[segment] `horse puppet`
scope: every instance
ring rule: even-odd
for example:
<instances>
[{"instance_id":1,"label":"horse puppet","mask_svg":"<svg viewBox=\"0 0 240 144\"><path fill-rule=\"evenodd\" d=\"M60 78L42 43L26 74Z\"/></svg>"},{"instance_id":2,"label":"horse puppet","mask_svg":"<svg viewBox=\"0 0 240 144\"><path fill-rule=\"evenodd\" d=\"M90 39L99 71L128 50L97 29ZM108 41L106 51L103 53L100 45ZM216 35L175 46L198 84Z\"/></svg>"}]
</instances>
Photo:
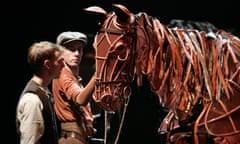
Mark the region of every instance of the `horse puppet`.
<instances>
[{"instance_id":1,"label":"horse puppet","mask_svg":"<svg viewBox=\"0 0 240 144\"><path fill-rule=\"evenodd\" d=\"M151 90L157 95L162 106L169 109L169 112L159 127L159 134L165 134L167 137L167 143L183 143L185 138L188 138L185 142L198 144L201 143L205 144L209 143L209 137L213 138L215 143L229 143L231 144L240 143L240 43L240 39L237 37L221 29L214 33L210 33L194 29L170 28L163 24L157 19L144 12L134 14L121 4L113 4L113 11L109 12L98 6L91 6L83 10L95 14L99 14L104 16L104 21L101 26L95 37L93 45L95 50L96 74L96 84L93 96L94 100L102 106L106 110L117 110L123 107L129 99L131 92L130 83L136 78L140 87L142 84L142 77L147 76L151 86ZM184 126L185 130L178 130Z\"/></svg>"}]
</instances>

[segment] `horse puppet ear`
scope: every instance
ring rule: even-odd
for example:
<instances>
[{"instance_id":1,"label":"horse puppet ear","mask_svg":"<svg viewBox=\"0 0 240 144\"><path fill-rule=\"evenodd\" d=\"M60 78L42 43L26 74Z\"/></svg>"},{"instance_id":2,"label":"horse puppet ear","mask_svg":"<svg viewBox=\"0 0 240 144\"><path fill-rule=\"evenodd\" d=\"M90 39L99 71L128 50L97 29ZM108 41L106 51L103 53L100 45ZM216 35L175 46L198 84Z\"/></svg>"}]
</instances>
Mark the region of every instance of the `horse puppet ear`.
<instances>
[{"instance_id":1,"label":"horse puppet ear","mask_svg":"<svg viewBox=\"0 0 240 144\"><path fill-rule=\"evenodd\" d=\"M113 8L115 13L116 13L117 17L117 22L120 23L125 23L123 24L128 23L133 23L135 19L134 15L124 6L120 4L113 4Z\"/></svg>"},{"instance_id":2,"label":"horse puppet ear","mask_svg":"<svg viewBox=\"0 0 240 144\"><path fill-rule=\"evenodd\" d=\"M107 11L106 11L102 8L98 6L89 6L91 7L83 8L83 12L84 11L88 14L94 17L95 21L96 19L98 23L98 26L101 26L102 22L104 22L105 18L106 20L107 15Z\"/></svg>"},{"instance_id":3,"label":"horse puppet ear","mask_svg":"<svg viewBox=\"0 0 240 144\"><path fill-rule=\"evenodd\" d=\"M102 8L98 6L92 6L82 9L90 14L95 15L102 15L106 16L107 14L107 12Z\"/></svg>"}]
</instances>

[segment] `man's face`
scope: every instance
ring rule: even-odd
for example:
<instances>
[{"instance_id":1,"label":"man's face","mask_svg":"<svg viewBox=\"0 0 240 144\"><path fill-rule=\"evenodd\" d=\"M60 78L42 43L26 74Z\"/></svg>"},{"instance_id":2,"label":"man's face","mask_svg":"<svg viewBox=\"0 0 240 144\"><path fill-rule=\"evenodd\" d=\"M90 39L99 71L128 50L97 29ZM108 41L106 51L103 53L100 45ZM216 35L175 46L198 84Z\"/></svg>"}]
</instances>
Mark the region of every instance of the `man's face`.
<instances>
[{"instance_id":1,"label":"man's face","mask_svg":"<svg viewBox=\"0 0 240 144\"><path fill-rule=\"evenodd\" d=\"M66 50L65 48L63 55L66 65L67 64L70 66L78 66L80 63L82 59L83 53L83 43L80 41L74 41L67 43L65 46Z\"/></svg>"}]
</instances>

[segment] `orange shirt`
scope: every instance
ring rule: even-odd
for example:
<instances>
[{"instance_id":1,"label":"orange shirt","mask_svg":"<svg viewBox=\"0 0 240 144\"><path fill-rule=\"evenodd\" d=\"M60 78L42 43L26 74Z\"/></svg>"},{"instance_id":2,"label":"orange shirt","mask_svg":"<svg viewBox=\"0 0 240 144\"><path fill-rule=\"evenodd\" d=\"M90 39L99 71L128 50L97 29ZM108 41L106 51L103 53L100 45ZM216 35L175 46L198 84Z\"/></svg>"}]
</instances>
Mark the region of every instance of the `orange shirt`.
<instances>
[{"instance_id":1,"label":"orange shirt","mask_svg":"<svg viewBox=\"0 0 240 144\"><path fill-rule=\"evenodd\" d=\"M79 95L84 88L83 84L80 82L78 80L74 75L68 68L64 67L61 72L60 76L58 79L54 79L52 83L52 91L54 98L55 102L54 106L56 114L60 121L65 122L69 122L76 121L82 118L81 117L83 115L88 122L93 122L93 117L90 106L90 102L89 104L85 106L81 106L76 103L76 99L77 95Z\"/></svg>"}]
</instances>

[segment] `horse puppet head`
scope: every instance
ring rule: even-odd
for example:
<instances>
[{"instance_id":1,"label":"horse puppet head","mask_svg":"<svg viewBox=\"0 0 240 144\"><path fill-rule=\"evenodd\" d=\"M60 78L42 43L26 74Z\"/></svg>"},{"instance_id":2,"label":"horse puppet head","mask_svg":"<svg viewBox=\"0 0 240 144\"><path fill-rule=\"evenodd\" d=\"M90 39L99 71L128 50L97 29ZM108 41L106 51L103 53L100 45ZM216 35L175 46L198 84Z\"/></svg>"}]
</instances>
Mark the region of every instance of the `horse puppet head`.
<instances>
[{"instance_id":1,"label":"horse puppet head","mask_svg":"<svg viewBox=\"0 0 240 144\"><path fill-rule=\"evenodd\" d=\"M94 100L100 104L104 109L109 110L116 110L122 108L127 101L129 96L131 95L131 89L129 85L132 81L134 77L134 68L135 46L136 42L135 41L135 18L133 14L129 12L126 8L117 4L112 5L115 11L108 13L103 9L99 7L95 6L89 7L85 9L85 11L96 14L104 15L105 20L100 29L98 33L96 34L93 46L95 50L96 56L96 83L95 90L93 96Z\"/></svg>"},{"instance_id":2,"label":"horse puppet head","mask_svg":"<svg viewBox=\"0 0 240 144\"><path fill-rule=\"evenodd\" d=\"M135 77L136 75L138 86L142 86L142 74L147 75L151 81L152 89L154 90L158 89L161 80L158 76L160 71L153 71L155 65L158 66L155 62L154 55L159 53L159 46L163 44L163 37L161 37L160 22L152 17L143 12L136 14L136 15L131 12L124 6L120 4L113 4L113 11L108 13L104 9L97 6L93 6L83 9L91 14L104 15L104 20L100 29L96 35L93 46L96 54L96 84L94 94L93 96L96 102L99 102L102 107L108 110L116 110L122 108L128 100L131 93L130 85ZM159 69L159 67L155 67L155 69ZM150 74L153 72L156 74Z\"/></svg>"}]
</instances>

